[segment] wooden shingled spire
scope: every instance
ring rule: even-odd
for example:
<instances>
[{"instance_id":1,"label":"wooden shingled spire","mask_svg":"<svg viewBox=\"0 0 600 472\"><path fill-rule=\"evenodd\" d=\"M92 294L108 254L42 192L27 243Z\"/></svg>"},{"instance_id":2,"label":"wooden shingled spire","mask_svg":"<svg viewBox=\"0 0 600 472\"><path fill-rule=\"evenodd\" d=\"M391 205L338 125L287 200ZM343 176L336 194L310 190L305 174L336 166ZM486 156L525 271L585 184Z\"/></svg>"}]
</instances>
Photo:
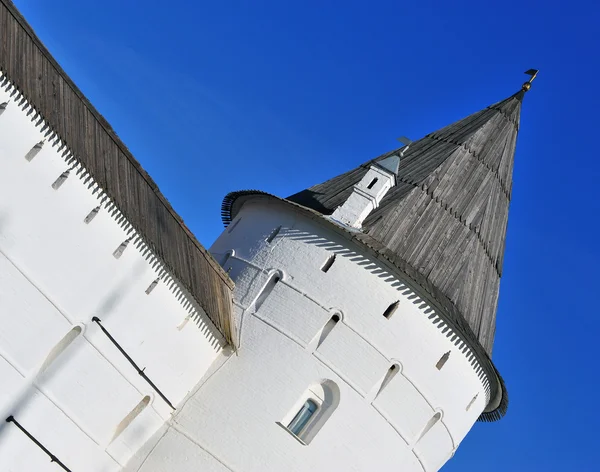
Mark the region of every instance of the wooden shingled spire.
<instances>
[{"instance_id":1,"label":"wooden shingled spire","mask_svg":"<svg viewBox=\"0 0 600 472\"><path fill-rule=\"evenodd\" d=\"M443 294L456 308L485 351L490 355L493 347L497 304L512 183L513 162L522 101L525 91L521 90L508 98L412 143L400 161L396 186L389 191L380 204L363 223L364 237L376 242L380 253L402 270L408 266L427 284ZM328 215L344 202L371 165L401 151L396 149L337 177L290 196L288 200Z\"/></svg>"}]
</instances>

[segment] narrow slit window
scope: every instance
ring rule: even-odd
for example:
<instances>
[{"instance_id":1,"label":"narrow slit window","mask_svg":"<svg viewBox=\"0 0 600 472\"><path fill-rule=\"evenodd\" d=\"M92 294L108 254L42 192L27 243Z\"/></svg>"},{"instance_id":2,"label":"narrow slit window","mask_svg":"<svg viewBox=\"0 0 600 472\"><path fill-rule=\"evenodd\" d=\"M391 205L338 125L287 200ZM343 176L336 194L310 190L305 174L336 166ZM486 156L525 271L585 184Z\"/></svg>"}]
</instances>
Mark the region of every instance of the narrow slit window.
<instances>
[{"instance_id":1,"label":"narrow slit window","mask_svg":"<svg viewBox=\"0 0 600 472\"><path fill-rule=\"evenodd\" d=\"M280 231L282 227L280 226L279 226L273 230L266 240L267 243L270 243L276 238Z\"/></svg>"},{"instance_id":2,"label":"narrow slit window","mask_svg":"<svg viewBox=\"0 0 600 472\"><path fill-rule=\"evenodd\" d=\"M281 279L281 274L277 273L272 276L266 284L257 298L255 304L255 310L258 311L264 302L266 300L277 284Z\"/></svg>"},{"instance_id":3,"label":"narrow slit window","mask_svg":"<svg viewBox=\"0 0 600 472\"><path fill-rule=\"evenodd\" d=\"M324 341L334 328L340 320L339 314L334 314L327 322L323 328L318 336L318 340L316 346L317 349Z\"/></svg>"},{"instance_id":4,"label":"narrow slit window","mask_svg":"<svg viewBox=\"0 0 600 472\"><path fill-rule=\"evenodd\" d=\"M145 291L145 292L148 296L155 288L158 284L159 282L159 278L154 279Z\"/></svg>"},{"instance_id":5,"label":"narrow slit window","mask_svg":"<svg viewBox=\"0 0 600 472\"><path fill-rule=\"evenodd\" d=\"M392 380L397 374L400 370L400 368L398 364L393 364L388 370L379 388L375 397L375 399Z\"/></svg>"},{"instance_id":6,"label":"narrow slit window","mask_svg":"<svg viewBox=\"0 0 600 472\"><path fill-rule=\"evenodd\" d=\"M307 399L303 405L294 417L287 427L295 436L300 436L318 409L317 403L311 399Z\"/></svg>"},{"instance_id":7,"label":"narrow slit window","mask_svg":"<svg viewBox=\"0 0 600 472\"><path fill-rule=\"evenodd\" d=\"M329 271L329 270L333 265L336 259L336 255L334 254L332 255L330 255L321 268L322 271L326 273Z\"/></svg>"},{"instance_id":8,"label":"narrow slit window","mask_svg":"<svg viewBox=\"0 0 600 472\"><path fill-rule=\"evenodd\" d=\"M441 414L438 412L434 414L434 415L428 422L425 427L422 431L417 440L417 442L421 440L433 427L441 418Z\"/></svg>"},{"instance_id":9,"label":"narrow slit window","mask_svg":"<svg viewBox=\"0 0 600 472\"><path fill-rule=\"evenodd\" d=\"M383 314L384 318L389 319L390 319L397 309L399 305L399 301L396 301L391 304L388 307L384 312Z\"/></svg>"},{"instance_id":10,"label":"narrow slit window","mask_svg":"<svg viewBox=\"0 0 600 472\"><path fill-rule=\"evenodd\" d=\"M111 443L140 415L144 410L149 404L151 400L150 396L146 395L123 419L116 427L110 442Z\"/></svg>"},{"instance_id":11,"label":"narrow slit window","mask_svg":"<svg viewBox=\"0 0 600 472\"><path fill-rule=\"evenodd\" d=\"M52 183L51 187L55 190L58 190L63 184L66 181L70 174L70 170L68 170L64 172Z\"/></svg>"},{"instance_id":12,"label":"narrow slit window","mask_svg":"<svg viewBox=\"0 0 600 472\"><path fill-rule=\"evenodd\" d=\"M55 345L46 357L43 363L38 372L38 375L40 375L47 370L54 361L73 343L82 332L82 328L79 326L74 326L69 332L65 334L61 340Z\"/></svg>"},{"instance_id":13,"label":"narrow slit window","mask_svg":"<svg viewBox=\"0 0 600 472\"><path fill-rule=\"evenodd\" d=\"M44 141L42 140L32 147L32 149L25 154L25 159L29 162L40 152L44 144Z\"/></svg>"},{"instance_id":14,"label":"narrow slit window","mask_svg":"<svg viewBox=\"0 0 600 472\"><path fill-rule=\"evenodd\" d=\"M378 180L378 178L373 178L372 180L367 187L368 189L372 189L377 182Z\"/></svg>"},{"instance_id":15,"label":"narrow slit window","mask_svg":"<svg viewBox=\"0 0 600 472\"><path fill-rule=\"evenodd\" d=\"M444 353L437 363L435 367L439 370L441 370L449 358L450 354L450 351Z\"/></svg>"},{"instance_id":16,"label":"narrow slit window","mask_svg":"<svg viewBox=\"0 0 600 472\"><path fill-rule=\"evenodd\" d=\"M232 251L228 251L223 257L221 264L221 265L223 268L228 261L232 255Z\"/></svg>"},{"instance_id":17,"label":"narrow slit window","mask_svg":"<svg viewBox=\"0 0 600 472\"><path fill-rule=\"evenodd\" d=\"M471 400L467 406L466 409L466 411L469 411L473 404L474 404L478 397L478 394L476 394Z\"/></svg>"}]
</instances>

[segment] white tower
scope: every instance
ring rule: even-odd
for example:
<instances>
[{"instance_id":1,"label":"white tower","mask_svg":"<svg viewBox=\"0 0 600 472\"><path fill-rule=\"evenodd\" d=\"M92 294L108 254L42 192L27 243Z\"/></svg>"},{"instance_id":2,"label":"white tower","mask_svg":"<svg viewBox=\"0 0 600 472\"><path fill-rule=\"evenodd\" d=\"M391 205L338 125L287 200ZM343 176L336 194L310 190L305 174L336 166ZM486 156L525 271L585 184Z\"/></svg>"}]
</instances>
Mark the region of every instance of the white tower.
<instances>
[{"instance_id":1,"label":"white tower","mask_svg":"<svg viewBox=\"0 0 600 472\"><path fill-rule=\"evenodd\" d=\"M492 344L498 286L516 134L523 92L518 94L413 143L408 151L396 150L333 179L285 199L256 191L233 192L226 197L221 211L227 227L210 250L235 282L234 309L238 351L215 368L198 386L165 429L131 467L137 471L195 470L198 464L215 471L436 471L450 458L475 421L494 421L504 415L507 407L507 392L487 353Z\"/></svg>"},{"instance_id":2,"label":"white tower","mask_svg":"<svg viewBox=\"0 0 600 472\"><path fill-rule=\"evenodd\" d=\"M530 83L513 96L410 144L285 199L257 191L234 192L225 197L221 211L226 228L208 253L193 236L116 134L60 68L9 0L0 0L0 29L8 40L0 49L0 375L0 412L0 470L35 471L223 472L435 471L444 465L476 421L496 421L505 414L508 402L505 386L491 359L515 148L522 99Z\"/></svg>"}]
</instances>

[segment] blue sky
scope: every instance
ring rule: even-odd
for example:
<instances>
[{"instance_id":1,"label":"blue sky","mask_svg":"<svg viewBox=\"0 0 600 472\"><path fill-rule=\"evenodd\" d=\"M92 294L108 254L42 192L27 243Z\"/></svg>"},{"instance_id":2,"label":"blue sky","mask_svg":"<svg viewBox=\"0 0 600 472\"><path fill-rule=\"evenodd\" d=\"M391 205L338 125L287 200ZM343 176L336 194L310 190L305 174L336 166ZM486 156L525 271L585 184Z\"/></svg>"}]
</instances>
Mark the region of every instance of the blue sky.
<instances>
[{"instance_id":1,"label":"blue sky","mask_svg":"<svg viewBox=\"0 0 600 472\"><path fill-rule=\"evenodd\" d=\"M600 382L596 348L600 338L596 327L599 254L598 235L600 160L596 146L600 96L597 85L600 68L600 7L593 1L399 1L212 1L148 1L14 0L19 8L60 63L114 128L204 245L209 246L222 229L219 214L220 201L228 191L253 188L285 196L335 175L399 145L395 139L403 134L415 139L514 93L527 77L522 72L532 67L542 70L524 101L517 151L507 245L498 316L494 360L507 382L511 400L508 416L496 424L476 424L444 471L598 471L595 399Z\"/></svg>"}]
</instances>

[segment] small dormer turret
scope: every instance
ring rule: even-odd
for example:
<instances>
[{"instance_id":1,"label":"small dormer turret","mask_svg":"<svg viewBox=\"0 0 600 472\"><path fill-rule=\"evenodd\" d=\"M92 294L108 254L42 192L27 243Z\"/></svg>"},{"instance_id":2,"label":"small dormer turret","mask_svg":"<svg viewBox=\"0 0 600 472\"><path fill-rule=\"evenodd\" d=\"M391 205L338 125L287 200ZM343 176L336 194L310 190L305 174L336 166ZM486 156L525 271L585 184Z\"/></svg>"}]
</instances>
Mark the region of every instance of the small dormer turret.
<instances>
[{"instance_id":1,"label":"small dormer turret","mask_svg":"<svg viewBox=\"0 0 600 472\"><path fill-rule=\"evenodd\" d=\"M398 155L393 155L371 165L364 177L355 185L351 194L343 204L336 208L331 217L336 220L342 223L355 228L361 228L363 222L372 211L378 207L382 199L392 187L396 185L396 176L399 168L400 158Z\"/></svg>"}]
</instances>

